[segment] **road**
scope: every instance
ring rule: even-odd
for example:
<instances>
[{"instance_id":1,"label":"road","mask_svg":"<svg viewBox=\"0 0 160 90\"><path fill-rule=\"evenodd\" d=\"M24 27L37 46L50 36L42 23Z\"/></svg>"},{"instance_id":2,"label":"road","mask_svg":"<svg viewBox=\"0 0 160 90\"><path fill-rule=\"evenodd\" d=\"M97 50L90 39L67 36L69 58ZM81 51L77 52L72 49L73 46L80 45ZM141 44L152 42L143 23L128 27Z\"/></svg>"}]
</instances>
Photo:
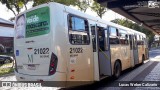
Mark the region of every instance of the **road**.
<instances>
[{"instance_id":1,"label":"road","mask_svg":"<svg viewBox=\"0 0 160 90\"><path fill-rule=\"evenodd\" d=\"M138 81L142 82L147 81L160 81L160 49L154 49L149 52L150 58L149 60L145 62L145 64L138 66L134 68L128 69L122 72L122 74L118 80L115 80L111 78L108 78L90 85L83 86L66 89L69 90L147 90L160 90L160 88L158 87L121 87L111 87L118 82L120 82L120 84L124 84L123 83L122 81L126 82L125 83L129 81ZM37 90L56 90L60 88L48 87L43 87L35 88L31 87L33 88L8 88L6 89L17 90L28 90L32 89ZM14 73L8 75L1 77L0 76L0 81L16 81ZM4 90L7 88L0 88L0 90Z\"/></svg>"}]
</instances>

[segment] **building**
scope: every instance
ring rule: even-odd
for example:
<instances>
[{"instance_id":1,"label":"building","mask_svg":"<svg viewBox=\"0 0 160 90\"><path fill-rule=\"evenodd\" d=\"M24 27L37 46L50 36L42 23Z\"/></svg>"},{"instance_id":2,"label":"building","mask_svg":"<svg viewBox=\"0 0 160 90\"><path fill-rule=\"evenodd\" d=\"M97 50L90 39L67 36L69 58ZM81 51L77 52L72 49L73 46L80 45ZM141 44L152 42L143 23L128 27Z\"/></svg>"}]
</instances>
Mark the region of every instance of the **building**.
<instances>
[{"instance_id":1,"label":"building","mask_svg":"<svg viewBox=\"0 0 160 90\"><path fill-rule=\"evenodd\" d=\"M14 49L13 48L14 34L14 23L10 21L5 20L1 18L0 19L0 53L8 53L13 52Z\"/></svg>"}]
</instances>

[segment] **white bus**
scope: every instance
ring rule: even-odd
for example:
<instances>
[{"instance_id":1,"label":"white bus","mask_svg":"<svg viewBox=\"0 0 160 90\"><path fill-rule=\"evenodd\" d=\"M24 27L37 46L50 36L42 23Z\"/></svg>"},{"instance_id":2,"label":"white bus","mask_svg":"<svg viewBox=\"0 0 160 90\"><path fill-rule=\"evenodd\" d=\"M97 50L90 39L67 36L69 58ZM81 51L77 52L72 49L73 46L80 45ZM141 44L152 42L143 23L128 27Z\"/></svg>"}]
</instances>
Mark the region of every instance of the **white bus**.
<instances>
[{"instance_id":1,"label":"white bus","mask_svg":"<svg viewBox=\"0 0 160 90\"><path fill-rule=\"evenodd\" d=\"M88 15L76 10L72 9L67 6L52 2L51 3L40 5L26 11L20 14L16 18L15 29L14 50L16 61L15 75L18 81L89 81L93 82L95 81L99 81L109 76L113 75L117 78L119 77L122 71L128 68L133 67L137 64L141 63L148 58L148 48L146 45L146 35L137 31L109 22ZM137 45L138 40L139 40L144 44ZM136 39L139 34L140 39ZM142 46L142 49L137 48Z\"/></svg>"}]
</instances>

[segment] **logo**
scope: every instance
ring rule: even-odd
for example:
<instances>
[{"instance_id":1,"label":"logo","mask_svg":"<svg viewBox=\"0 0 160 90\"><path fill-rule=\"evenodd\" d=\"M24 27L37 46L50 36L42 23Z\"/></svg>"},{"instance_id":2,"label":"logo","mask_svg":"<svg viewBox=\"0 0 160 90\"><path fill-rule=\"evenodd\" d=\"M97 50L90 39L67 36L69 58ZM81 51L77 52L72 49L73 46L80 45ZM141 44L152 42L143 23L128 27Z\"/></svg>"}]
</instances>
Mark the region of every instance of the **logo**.
<instances>
[{"instance_id":1,"label":"logo","mask_svg":"<svg viewBox=\"0 0 160 90\"><path fill-rule=\"evenodd\" d=\"M154 1L148 1L148 8L159 8L160 6L159 7L160 2Z\"/></svg>"},{"instance_id":2,"label":"logo","mask_svg":"<svg viewBox=\"0 0 160 90\"><path fill-rule=\"evenodd\" d=\"M33 63L33 55L28 55L28 63Z\"/></svg>"},{"instance_id":3,"label":"logo","mask_svg":"<svg viewBox=\"0 0 160 90\"><path fill-rule=\"evenodd\" d=\"M2 82L2 87L12 87L11 84L11 82Z\"/></svg>"}]
</instances>

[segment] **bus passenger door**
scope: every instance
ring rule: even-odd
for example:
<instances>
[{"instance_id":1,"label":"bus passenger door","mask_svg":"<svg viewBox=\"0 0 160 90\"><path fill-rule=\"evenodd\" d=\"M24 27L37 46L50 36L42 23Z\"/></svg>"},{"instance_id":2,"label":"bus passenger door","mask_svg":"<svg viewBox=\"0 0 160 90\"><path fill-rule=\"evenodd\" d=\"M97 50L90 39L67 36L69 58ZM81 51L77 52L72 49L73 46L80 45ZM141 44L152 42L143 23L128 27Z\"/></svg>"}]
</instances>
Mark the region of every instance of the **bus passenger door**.
<instances>
[{"instance_id":1,"label":"bus passenger door","mask_svg":"<svg viewBox=\"0 0 160 90\"><path fill-rule=\"evenodd\" d=\"M98 52L97 47L98 49L97 42L97 29L96 31L97 25L91 25L91 28L92 40L93 54L94 68L94 79L95 81L99 81L100 80L99 77L99 67L98 56Z\"/></svg>"},{"instance_id":2,"label":"bus passenger door","mask_svg":"<svg viewBox=\"0 0 160 90\"><path fill-rule=\"evenodd\" d=\"M135 66L134 61L133 46L133 39L132 35L129 35L129 39L130 47L130 53L131 65L133 68Z\"/></svg>"},{"instance_id":3,"label":"bus passenger door","mask_svg":"<svg viewBox=\"0 0 160 90\"><path fill-rule=\"evenodd\" d=\"M109 35L108 30L103 28L103 27L96 26L93 28L92 26L92 36L95 38L92 38L93 48L94 58L95 62L97 60L99 61L96 63L100 63L98 64L99 72L99 77L102 78L105 76L111 76L111 69L110 54L109 39Z\"/></svg>"},{"instance_id":4,"label":"bus passenger door","mask_svg":"<svg viewBox=\"0 0 160 90\"><path fill-rule=\"evenodd\" d=\"M133 37L133 50L134 62L135 65L139 63L138 52L137 40L137 36L135 34Z\"/></svg>"}]
</instances>

